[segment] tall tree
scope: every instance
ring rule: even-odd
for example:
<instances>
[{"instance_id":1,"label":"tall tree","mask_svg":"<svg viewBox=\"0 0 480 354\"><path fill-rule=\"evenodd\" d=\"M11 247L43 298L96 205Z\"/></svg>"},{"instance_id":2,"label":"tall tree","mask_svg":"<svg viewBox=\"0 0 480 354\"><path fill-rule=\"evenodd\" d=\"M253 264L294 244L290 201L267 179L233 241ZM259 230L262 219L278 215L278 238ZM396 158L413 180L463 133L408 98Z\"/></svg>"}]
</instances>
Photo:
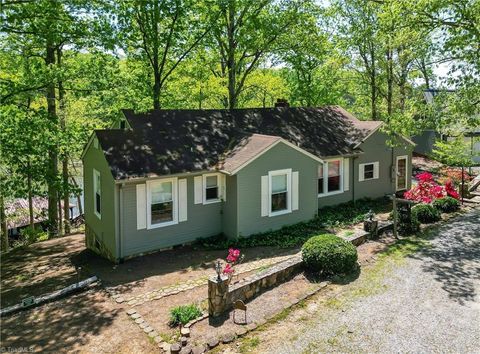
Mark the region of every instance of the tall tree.
<instances>
[{"instance_id":1,"label":"tall tree","mask_svg":"<svg viewBox=\"0 0 480 354\"><path fill-rule=\"evenodd\" d=\"M309 1L299 0L292 1L254 0L230 0L228 1L212 1L211 8L215 9L212 20L212 29L209 47L216 49L218 62L210 63L211 68L217 77L225 78L228 91L228 95L224 100L224 106L229 109L237 108L239 97L245 89L245 83L249 75L257 69L259 65L277 50L279 41L296 23L303 7Z\"/></svg>"},{"instance_id":2,"label":"tall tree","mask_svg":"<svg viewBox=\"0 0 480 354\"><path fill-rule=\"evenodd\" d=\"M168 79L178 66L202 40L210 29L200 22L202 12L200 7L201 3L191 0L123 0L118 3L116 10L119 14L119 35L123 43L123 48L128 55L138 56L148 62L153 77L152 96L154 110L160 108L160 99Z\"/></svg>"}]
</instances>

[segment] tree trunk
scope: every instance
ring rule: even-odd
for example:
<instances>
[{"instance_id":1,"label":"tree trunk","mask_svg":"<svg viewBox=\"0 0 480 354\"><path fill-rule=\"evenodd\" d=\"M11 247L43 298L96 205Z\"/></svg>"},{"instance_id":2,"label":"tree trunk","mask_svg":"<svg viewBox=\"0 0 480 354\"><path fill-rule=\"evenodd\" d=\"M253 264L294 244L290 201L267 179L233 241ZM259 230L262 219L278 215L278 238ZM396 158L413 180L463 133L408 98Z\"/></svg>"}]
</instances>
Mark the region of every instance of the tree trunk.
<instances>
[{"instance_id":1,"label":"tree trunk","mask_svg":"<svg viewBox=\"0 0 480 354\"><path fill-rule=\"evenodd\" d=\"M376 61L375 53L373 48L370 48L370 56L371 64L370 66L371 70L370 74L371 96L371 112L372 120L377 120L377 108L376 101L377 97L376 68L375 59Z\"/></svg>"},{"instance_id":2,"label":"tree trunk","mask_svg":"<svg viewBox=\"0 0 480 354\"><path fill-rule=\"evenodd\" d=\"M69 184L68 180L69 176L68 169L68 150L67 152L65 146L63 150L62 163L62 184L63 206L63 227L65 235L70 233L69 202ZM63 85L63 81L59 79L58 83L60 120L60 126L62 131L66 132L66 126L65 97L65 91ZM57 48L57 62L60 69L62 62L62 48Z\"/></svg>"},{"instance_id":3,"label":"tree trunk","mask_svg":"<svg viewBox=\"0 0 480 354\"><path fill-rule=\"evenodd\" d=\"M227 66L228 68L228 96L229 109L233 109L237 107L236 82L236 73L235 50L235 9L235 1L228 1L228 21L227 26L228 48Z\"/></svg>"},{"instance_id":4,"label":"tree trunk","mask_svg":"<svg viewBox=\"0 0 480 354\"><path fill-rule=\"evenodd\" d=\"M78 210L79 210L79 215L82 215L83 213L83 209L81 201L81 194L76 194ZM71 177L71 181L73 185L77 188L78 188L78 184L77 183L73 177Z\"/></svg>"},{"instance_id":5,"label":"tree trunk","mask_svg":"<svg viewBox=\"0 0 480 354\"><path fill-rule=\"evenodd\" d=\"M387 107L388 119L390 119L393 112L393 83L394 79L393 74L393 52L390 46L387 50L386 54L387 60Z\"/></svg>"},{"instance_id":6,"label":"tree trunk","mask_svg":"<svg viewBox=\"0 0 480 354\"><path fill-rule=\"evenodd\" d=\"M4 197L0 193L0 225L1 247L1 251L4 252L8 251L9 247L8 240L8 233L6 220L5 209Z\"/></svg>"},{"instance_id":7,"label":"tree trunk","mask_svg":"<svg viewBox=\"0 0 480 354\"><path fill-rule=\"evenodd\" d=\"M31 229L33 230L34 228L34 222L33 203L32 184L32 180L30 166L30 161L29 159L27 163L28 173L27 181L28 197L29 217L29 224Z\"/></svg>"},{"instance_id":8,"label":"tree trunk","mask_svg":"<svg viewBox=\"0 0 480 354\"><path fill-rule=\"evenodd\" d=\"M53 237L57 235L58 231L58 192L57 187L58 153L56 144L52 144L49 148L48 155L47 180L48 186L47 185L48 201L48 231L49 237ZM54 129L56 129L58 122L56 111L56 104L55 83L53 80L47 85L46 94L48 118L51 122ZM55 65L55 49L51 39L47 39L46 50L46 65L51 66Z\"/></svg>"},{"instance_id":9,"label":"tree trunk","mask_svg":"<svg viewBox=\"0 0 480 354\"><path fill-rule=\"evenodd\" d=\"M58 200L58 221L59 219L58 228L58 235L62 235L63 233L62 213L62 199L60 194L59 193Z\"/></svg>"}]
</instances>

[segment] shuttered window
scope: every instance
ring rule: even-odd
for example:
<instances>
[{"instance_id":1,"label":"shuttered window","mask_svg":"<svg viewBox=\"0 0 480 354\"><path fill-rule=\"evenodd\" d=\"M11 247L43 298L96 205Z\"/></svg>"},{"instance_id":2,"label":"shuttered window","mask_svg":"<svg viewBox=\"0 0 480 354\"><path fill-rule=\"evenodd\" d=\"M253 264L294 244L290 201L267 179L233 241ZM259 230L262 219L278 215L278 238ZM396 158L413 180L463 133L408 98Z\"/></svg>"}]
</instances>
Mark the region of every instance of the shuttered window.
<instances>
[{"instance_id":1,"label":"shuttered window","mask_svg":"<svg viewBox=\"0 0 480 354\"><path fill-rule=\"evenodd\" d=\"M261 216L273 216L285 214L298 209L299 202L298 195L299 188L298 183L299 179L298 172L294 172L290 169L283 170L270 171L268 176L261 176Z\"/></svg>"},{"instance_id":2,"label":"shuttered window","mask_svg":"<svg viewBox=\"0 0 480 354\"><path fill-rule=\"evenodd\" d=\"M376 179L380 178L379 177L379 162L373 162L369 163L359 164L359 181L366 181Z\"/></svg>"}]
</instances>

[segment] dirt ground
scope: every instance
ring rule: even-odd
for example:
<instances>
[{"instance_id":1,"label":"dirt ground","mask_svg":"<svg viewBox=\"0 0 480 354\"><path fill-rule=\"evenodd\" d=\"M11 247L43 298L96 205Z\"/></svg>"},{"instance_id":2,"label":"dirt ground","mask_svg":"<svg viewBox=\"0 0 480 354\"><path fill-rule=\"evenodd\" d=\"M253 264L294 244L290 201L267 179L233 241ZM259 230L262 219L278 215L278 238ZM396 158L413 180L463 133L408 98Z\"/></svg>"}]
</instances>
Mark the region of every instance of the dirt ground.
<instances>
[{"instance_id":1,"label":"dirt ground","mask_svg":"<svg viewBox=\"0 0 480 354\"><path fill-rule=\"evenodd\" d=\"M61 353L69 352L90 353L128 353L155 352L156 348L147 340L145 334L138 331L134 324L128 317L123 309L117 306L107 298L104 291L98 289L94 289L27 311L22 312L2 319L1 334L1 348L27 348L31 351Z\"/></svg>"},{"instance_id":2,"label":"dirt ground","mask_svg":"<svg viewBox=\"0 0 480 354\"><path fill-rule=\"evenodd\" d=\"M158 288L208 276L212 274L215 262L220 259L224 259L228 253L224 250L214 251L196 250L191 247L181 247L173 250L154 253L128 260L121 264L116 265L102 258L84 247L84 234L79 234L36 243L26 247L16 249L3 256L1 260L1 307L13 305L30 296L37 296L63 288L78 281L94 275L98 276L102 281L103 286L115 289L119 293L132 296L150 291ZM271 247L248 248L245 257L244 263L276 256L286 255L295 253L299 249L284 250Z\"/></svg>"}]
</instances>

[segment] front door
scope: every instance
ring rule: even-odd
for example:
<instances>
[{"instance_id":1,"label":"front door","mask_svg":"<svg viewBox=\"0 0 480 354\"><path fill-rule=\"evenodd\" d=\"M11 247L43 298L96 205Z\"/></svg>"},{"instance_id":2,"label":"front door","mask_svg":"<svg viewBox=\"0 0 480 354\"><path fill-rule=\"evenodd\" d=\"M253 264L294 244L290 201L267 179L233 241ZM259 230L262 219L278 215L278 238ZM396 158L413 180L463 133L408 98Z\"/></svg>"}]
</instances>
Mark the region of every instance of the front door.
<instances>
[{"instance_id":1,"label":"front door","mask_svg":"<svg viewBox=\"0 0 480 354\"><path fill-rule=\"evenodd\" d=\"M403 190L407 189L407 156L398 156L396 162L396 191Z\"/></svg>"}]
</instances>

